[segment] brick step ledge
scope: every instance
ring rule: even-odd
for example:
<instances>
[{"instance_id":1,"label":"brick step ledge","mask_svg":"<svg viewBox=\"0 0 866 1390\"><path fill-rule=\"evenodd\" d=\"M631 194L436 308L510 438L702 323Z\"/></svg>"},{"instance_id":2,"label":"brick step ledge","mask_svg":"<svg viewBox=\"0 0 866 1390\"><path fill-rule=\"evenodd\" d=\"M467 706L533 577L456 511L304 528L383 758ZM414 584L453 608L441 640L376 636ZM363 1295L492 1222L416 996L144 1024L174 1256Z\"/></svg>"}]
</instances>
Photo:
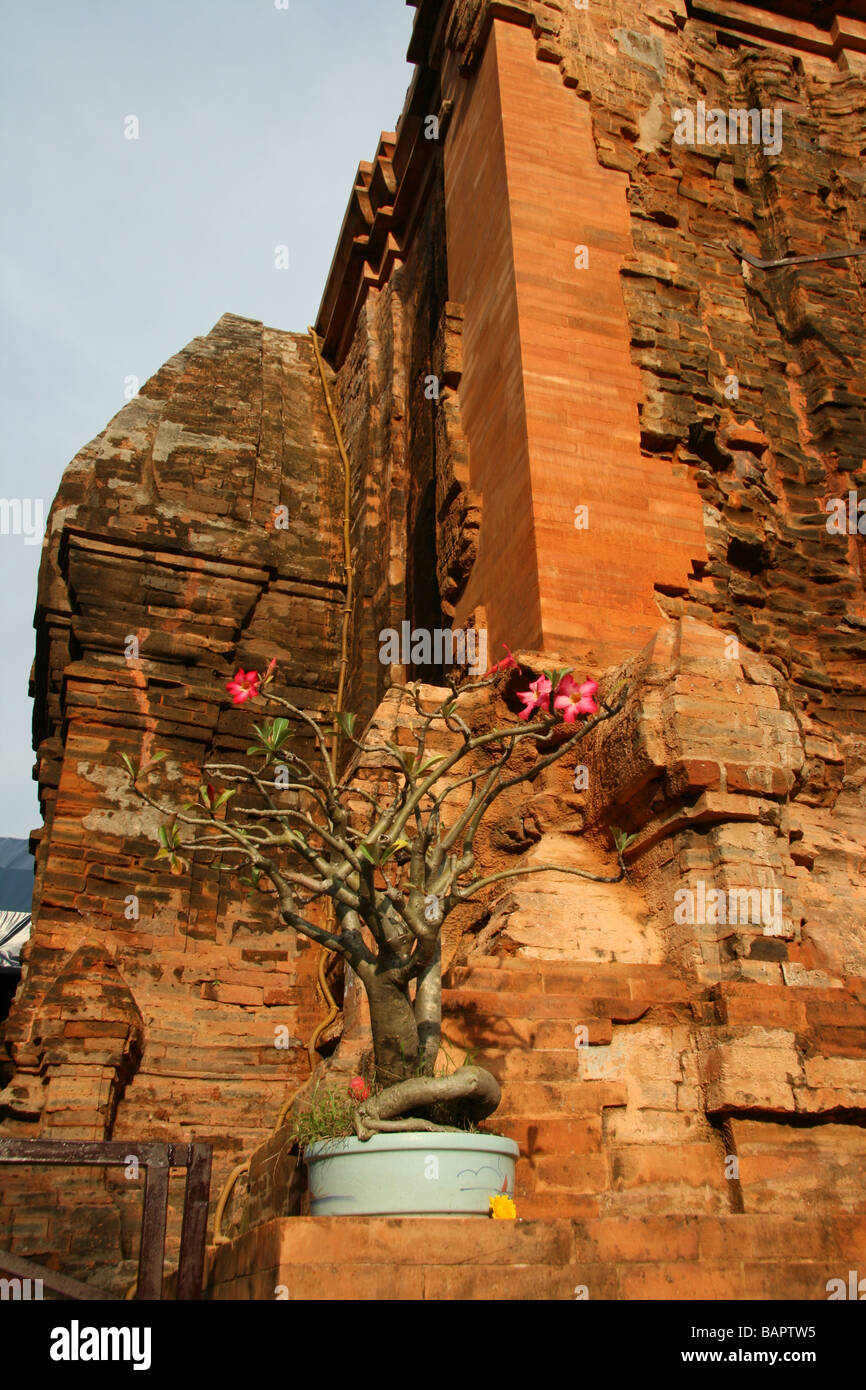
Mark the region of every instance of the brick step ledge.
<instances>
[{"instance_id":1,"label":"brick step ledge","mask_svg":"<svg viewBox=\"0 0 866 1390\"><path fill-rule=\"evenodd\" d=\"M789 1300L826 1300L828 1279L847 1279L849 1269L857 1268L866 1240L866 1217L822 1215L820 1219L741 1214L721 1216L602 1217L579 1220L500 1221L451 1218L336 1218L286 1217L273 1220L206 1254L206 1299L273 1300L287 1295L290 1300L551 1300L556 1299Z\"/></svg>"}]
</instances>

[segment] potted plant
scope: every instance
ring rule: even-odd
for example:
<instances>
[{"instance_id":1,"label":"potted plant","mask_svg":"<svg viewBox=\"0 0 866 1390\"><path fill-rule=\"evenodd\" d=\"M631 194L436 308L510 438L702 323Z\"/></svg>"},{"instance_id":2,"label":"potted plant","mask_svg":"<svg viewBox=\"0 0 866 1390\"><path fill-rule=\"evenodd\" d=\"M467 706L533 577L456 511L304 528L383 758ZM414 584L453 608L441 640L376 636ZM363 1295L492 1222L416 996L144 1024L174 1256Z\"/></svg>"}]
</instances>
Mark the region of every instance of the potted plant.
<instances>
[{"instance_id":1,"label":"potted plant","mask_svg":"<svg viewBox=\"0 0 866 1390\"><path fill-rule=\"evenodd\" d=\"M517 1144L503 1137L469 1131L494 1113L502 1097L498 1081L483 1067L468 1063L442 1074L436 1070L441 1044L441 939L443 925L453 910L498 880L553 870L608 883L622 880L627 837L614 833L620 872L612 879L553 864L535 864L484 874L477 871L474 842L484 815L499 795L565 757L599 724L620 711L625 695L599 706L595 681L577 685L568 669L546 672L513 692L522 709L488 730L474 734L465 716L470 697L522 669L511 653L480 679L451 683L451 695L431 710L422 709L419 685L404 687L415 707L415 747L406 749L374 733L360 741L352 714L337 713L332 734L319 720L273 692L274 660L263 674L241 670L226 688L238 706L260 698L283 712L253 726L257 741L246 751L254 766L221 761L207 764L198 798L160 827L159 858L167 858L174 874L188 869L186 855L213 850L253 891L271 887L281 919L292 930L342 957L360 981L369 1003L374 1068L369 1079L359 1077L339 1131L305 1146L314 1211L491 1214L511 1214ZM338 736L364 755L376 753L389 784L376 796L353 778L353 762L338 773ZM146 802L168 812L140 783L161 753L139 769L125 759L134 787ZM291 748L294 732L305 727L318 750L315 764ZM447 730L454 747L431 757L425 747L433 730ZM513 771L515 750L528 739L536 744L536 757ZM310 905L323 901L330 907L326 926L312 919ZM242 809L232 800L241 789L253 794L254 805ZM460 810L446 804L457 788L467 789Z\"/></svg>"},{"instance_id":2,"label":"potted plant","mask_svg":"<svg viewBox=\"0 0 866 1390\"><path fill-rule=\"evenodd\" d=\"M316 1091L294 1118L294 1133L307 1168L311 1215L485 1216L510 1217L517 1214L514 1202L515 1166L520 1150L514 1141L497 1134L482 1132L464 1115L453 1128L442 1124L421 1132L380 1131L361 1141L356 1136L358 1110L373 1094L385 1088L358 1075L349 1080L345 1098L331 1089ZM449 1062L441 1074L454 1074Z\"/></svg>"}]
</instances>

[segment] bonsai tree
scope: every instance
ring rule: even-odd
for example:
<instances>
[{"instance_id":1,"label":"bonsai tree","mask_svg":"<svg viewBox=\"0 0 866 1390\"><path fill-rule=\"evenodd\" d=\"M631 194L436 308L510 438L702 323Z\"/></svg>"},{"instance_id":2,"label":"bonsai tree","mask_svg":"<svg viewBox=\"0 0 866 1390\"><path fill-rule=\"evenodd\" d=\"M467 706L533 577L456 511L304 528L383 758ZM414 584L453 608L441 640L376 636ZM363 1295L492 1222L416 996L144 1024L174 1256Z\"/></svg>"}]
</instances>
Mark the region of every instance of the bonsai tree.
<instances>
[{"instance_id":1,"label":"bonsai tree","mask_svg":"<svg viewBox=\"0 0 866 1390\"><path fill-rule=\"evenodd\" d=\"M467 696L500 681L504 671L521 669L511 653L481 678L451 685L451 695L430 712L421 709L419 685L404 686L418 717L414 748L409 750L381 737L355 738L353 715L337 713L332 736L318 719L268 690L267 701L285 713L253 726L257 741L246 751L254 766L222 761L206 764L198 798L160 827L159 858L167 858L174 874L188 869L186 855L218 850L221 867L232 870L253 890L272 885L281 918L288 928L342 957L359 978L369 1000L375 1073L374 1088L353 1112L359 1139L387 1130L434 1130L488 1117L500 1102L499 1082L481 1066L465 1065L446 1076L433 1075L441 1040L441 934L449 914L497 881L553 870L613 884L625 876L623 853L629 837L613 832L620 872L611 878L553 864L535 864L479 875L473 846L483 818L498 796L567 756L599 724L621 710L624 691L615 703L598 703L596 682L575 683L569 669L544 673L515 695L524 706L516 716L487 732L474 733L463 716ZM389 785L378 796L351 780L351 767L338 777L337 736L366 754L377 754ZM273 681L274 661L264 673L240 671L226 688L238 706L262 697ZM139 769L124 759L138 795L165 814L171 813L140 784L145 773L164 753ZM453 734L454 750L430 757L424 749L431 729ZM315 763L292 750L291 739L302 728L311 735L318 755ZM510 769L517 746L530 739L537 745L537 757L521 770ZM309 908L321 899L332 906L324 926L313 920ZM458 788L467 788L463 808L449 811L448 802ZM231 800L244 789L257 804L243 806Z\"/></svg>"}]
</instances>

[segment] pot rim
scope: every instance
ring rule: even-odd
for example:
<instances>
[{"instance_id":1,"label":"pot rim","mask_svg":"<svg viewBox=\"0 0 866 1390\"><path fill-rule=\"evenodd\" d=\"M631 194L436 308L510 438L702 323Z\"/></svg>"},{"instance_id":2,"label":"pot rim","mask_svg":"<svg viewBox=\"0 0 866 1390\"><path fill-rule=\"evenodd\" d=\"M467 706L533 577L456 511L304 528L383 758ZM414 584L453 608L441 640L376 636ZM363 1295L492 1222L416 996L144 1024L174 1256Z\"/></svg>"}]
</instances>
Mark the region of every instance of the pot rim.
<instances>
[{"instance_id":1,"label":"pot rim","mask_svg":"<svg viewBox=\"0 0 866 1390\"><path fill-rule=\"evenodd\" d=\"M374 1135L370 1140L362 1141L352 1136L315 1141L305 1146L303 1157L305 1162L326 1158L368 1153L404 1152L422 1149L428 1151L461 1151L497 1153L515 1159L519 1158L520 1151L517 1142L502 1135L487 1133L457 1132L398 1132Z\"/></svg>"}]
</instances>

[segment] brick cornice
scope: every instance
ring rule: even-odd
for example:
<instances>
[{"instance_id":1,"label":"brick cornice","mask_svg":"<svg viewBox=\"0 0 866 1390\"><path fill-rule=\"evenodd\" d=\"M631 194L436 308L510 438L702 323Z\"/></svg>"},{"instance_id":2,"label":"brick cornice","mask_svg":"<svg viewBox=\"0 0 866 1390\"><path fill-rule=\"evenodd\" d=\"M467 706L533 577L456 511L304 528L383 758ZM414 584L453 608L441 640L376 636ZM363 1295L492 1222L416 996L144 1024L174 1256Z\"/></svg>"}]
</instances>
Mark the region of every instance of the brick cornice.
<instances>
[{"instance_id":1,"label":"brick cornice","mask_svg":"<svg viewBox=\"0 0 866 1390\"><path fill-rule=\"evenodd\" d=\"M424 137L425 117L439 113L441 102L438 74L428 67L417 67L396 133L383 133L373 163L360 163L315 323L325 357L339 369L351 344L357 320L369 289L386 285L394 267L405 259L436 163L431 156L431 141Z\"/></svg>"},{"instance_id":2,"label":"brick cornice","mask_svg":"<svg viewBox=\"0 0 866 1390\"><path fill-rule=\"evenodd\" d=\"M794 0L774 5L747 3L742 0L686 0L689 18L713 24L719 31L735 37L750 38L772 46L814 54L837 61L844 52L866 52L866 3L862 0L840 0L836 3L817 5Z\"/></svg>"},{"instance_id":3,"label":"brick cornice","mask_svg":"<svg viewBox=\"0 0 866 1390\"><path fill-rule=\"evenodd\" d=\"M414 0L407 0L417 11L407 56L417 66L396 132L383 133L373 162L360 162L316 320L316 330L322 340L324 356L339 369L348 351L368 290L386 284L395 266L405 259L436 165L432 143L424 134L425 118L441 112L439 72L447 50L457 52L460 74L467 77L478 65L495 18L529 28L537 21L533 4L525 0Z\"/></svg>"},{"instance_id":4,"label":"brick cornice","mask_svg":"<svg viewBox=\"0 0 866 1390\"><path fill-rule=\"evenodd\" d=\"M417 12L408 54L409 60L433 66L440 66L445 48L458 55L461 75L468 76L475 71L482 56L493 20L498 19L530 28L537 22L536 7L531 0L449 0L444 4L439 0L407 0L407 4L414 6Z\"/></svg>"}]
</instances>

